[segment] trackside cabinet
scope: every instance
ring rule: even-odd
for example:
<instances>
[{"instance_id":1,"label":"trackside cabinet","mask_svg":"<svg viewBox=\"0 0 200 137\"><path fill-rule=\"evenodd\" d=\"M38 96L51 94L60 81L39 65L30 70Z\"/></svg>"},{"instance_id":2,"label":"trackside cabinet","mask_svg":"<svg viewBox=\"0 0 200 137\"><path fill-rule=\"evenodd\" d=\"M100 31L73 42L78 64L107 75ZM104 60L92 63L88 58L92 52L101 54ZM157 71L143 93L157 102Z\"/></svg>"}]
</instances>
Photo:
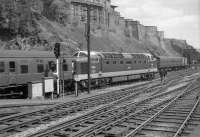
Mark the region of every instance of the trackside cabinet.
<instances>
[{"instance_id":1,"label":"trackside cabinet","mask_svg":"<svg viewBox=\"0 0 200 137\"><path fill-rule=\"evenodd\" d=\"M28 85L28 98L30 99L39 98L43 98L43 85L42 81L31 81L33 82L29 82Z\"/></svg>"},{"instance_id":2,"label":"trackside cabinet","mask_svg":"<svg viewBox=\"0 0 200 137\"><path fill-rule=\"evenodd\" d=\"M46 77L44 78L43 79L43 95L45 96L47 94L51 93L51 94L53 100L54 86L54 78L52 77Z\"/></svg>"}]
</instances>

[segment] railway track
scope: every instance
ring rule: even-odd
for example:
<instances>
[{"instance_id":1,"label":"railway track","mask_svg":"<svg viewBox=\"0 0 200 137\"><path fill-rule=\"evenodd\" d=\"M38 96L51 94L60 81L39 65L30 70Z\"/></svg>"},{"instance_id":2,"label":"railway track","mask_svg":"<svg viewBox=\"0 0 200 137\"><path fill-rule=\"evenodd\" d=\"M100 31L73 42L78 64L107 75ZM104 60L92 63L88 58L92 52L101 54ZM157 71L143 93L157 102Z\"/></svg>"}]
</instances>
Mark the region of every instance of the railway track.
<instances>
[{"instance_id":1,"label":"railway track","mask_svg":"<svg viewBox=\"0 0 200 137\"><path fill-rule=\"evenodd\" d=\"M79 112L103 105L114 101L116 102L114 103L119 103L134 97L136 98L139 94L144 94L144 96L150 93L147 92L155 91L152 94L160 93L159 92L161 88L164 89L163 85L160 85L159 80L155 80L151 82L150 82L140 85L133 87L136 89L129 88L122 90L112 92L94 96L92 97L74 101L65 103L63 103L42 109L35 111L25 113L21 113L2 118L0 118L0 136L6 136L10 135L26 130L31 127L37 126L41 124L48 123L62 117L75 114ZM170 79L166 80L166 87L170 85L170 84L175 84L176 82L175 81L180 81L180 76L177 76L176 79L173 83L172 79Z\"/></svg>"},{"instance_id":2,"label":"railway track","mask_svg":"<svg viewBox=\"0 0 200 137\"><path fill-rule=\"evenodd\" d=\"M20 104L22 103L18 104L10 104L0 105L0 118L6 117L17 114L23 112L31 111L40 109L45 108L49 106L55 105L55 104L59 102L49 102L47 103L29 103L23 104L25 103Z\"/></svg>"},{"instance_id":3,"label":"railway track","mask_svg":"<svg viewBox=\"0 0 200 137\"><path fill-rule=\"evenodd\" d=\"M6 136L21 132L28 129L29 128L37 126L44 123L49 123L50 121L54 121L62 117L75 114L82 111L112 102L113 103L115 104L123 102L131 98L136 99L139 95L148 96L149 92L155 91L151 94L159 93L160 88L164 89L163 84L161 87L160 83L156 80L148 83L150 83L149 85L145 84L138 86L136 86L134 90L133 88L112 92L113 93L107 93L100 95L88 98L61 104L44 109L39 110L28 113L24 113L15 115L9 117L1 118L0 121L0 135L2 136ZM168 84L166 84L166 88L171 84L175 84L175 81L179 81L181 79L176 79L173 83L170 79ZM109 105L104 108L110 109L113 106ZM143 86L142 88L139 86Z\"/></svg>"},{"instance_id":4,"label":"railway track","mask_svg":"<svg viewBox=\"0 0 200 137\"><path fill-rule=\"evenodd\" d=\"M2 118L0 118L0 135L7 133L11 134L19 132L25 130L30 127L34 125L38 125L43 123L48 122L53 118L55 121L57 117L58 118L63 117L67 115L71 115L84 110L101 105L115 101L115 100L122 101L127 97L131 97L136 96L143 93L142 88L145 92L148 89L154 88L157 85L159 85L159 83L153 84L150 82L152 84L142 84L143 87L141 88L137 86L133 88L116 91L109 93L102 94L87 98L74 101L60 104L52 106L47 108L25 113L21 113ZM20 131L18 130L21 129Z\"/></svg>"},{"instance_id":5,"label":"railway track","mask_svg":"<svg viewBox=\"0 0 200 137\"><path fill-rule=\"evenodd\" d=\"M146 119L146 120L141 123L138 122L139 126L135 128L132 128L132 131L125 137L138 137L142 135L145 136L145 135L156 136L162 135L162 137L176 137L188 135L191 131L190 125L198 125L200 118L199 113L200 115L199 104L200 98L197 97L198 92L194 90L194 91L188 93L183 96L179 96L170 102L163 108L150 117L148 119L147 115L143 114ZM200 87L198 87L199 91Z\"/></svg>"},{"instance_id":6,"label":"railway track","mask_svg":"<svg viewBox=\"0 0 200 137\"><path fill-rule=\"evenodd\" d=\"M150 97L142 98L139 101L135 102L133 101L120 104L113 106L112 105L112 109L106 109L106 110L101 108L86 114L77 118L72 119L68 121L52 127L45 130L29 136L30 137L43 137L41 136L61 137L65 136L70 137L94 136L97 135L103 131L109 130L111 127L117 125L119 121L117 120L122 119L125 117L135 115L146 111L152 109L150 108L158 107L162 108L170 101L175 98L176 95L181 94L179 93L183 91L177 90L175 90L177 91L171 90L173 91L164 92ZM118 126L121 127L114 131L116 132L121 131L120 128L127 130L122 127ZM190 84L186 89L191 88L192 84ZM124 135L124 132L119 134ZM113 121L118 122L114 124ZM110 135L104 135L106 136L104 137L108 136ZM101 134L100 137L102 136Z\"/></svg>"}]
</instances>

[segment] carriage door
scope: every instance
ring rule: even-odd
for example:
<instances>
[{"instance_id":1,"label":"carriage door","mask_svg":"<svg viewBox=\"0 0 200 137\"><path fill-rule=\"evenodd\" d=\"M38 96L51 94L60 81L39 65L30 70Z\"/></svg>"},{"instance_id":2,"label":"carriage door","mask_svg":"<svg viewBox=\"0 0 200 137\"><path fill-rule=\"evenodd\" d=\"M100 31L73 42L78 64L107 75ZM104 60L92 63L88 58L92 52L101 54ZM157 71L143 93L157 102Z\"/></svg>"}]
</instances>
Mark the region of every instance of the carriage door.
<instances>
[{"instance_id":1,"label":"carriage door","mask_svg":"<svg viewBox=\"0 0 200 137\"><path fill-rule=\"evenodd\" d=\"M8 73L7 70L7 62L3 61L5 60L0 60L0 85L4 85L2 86L7 85L8 85L9 79Z\"/></svg>"},{"instance_id":2,"label":"carriage door","mask_svg":"<svg viewBox=\"0 0 200 137\"><path fill-rule=\"evenodd\" d=\"M9 80L9 84L16 84L17 83L16 72L16 64L17 66L16 61L14 61L10 60L8 63L8 68Z\"/></svg>"},{"instance_id":3,"label":"carriage door","mask_svg":"<svg viewBox=\"0 0 200 137\"><path fill-rule=\"evenodd\" d=\"M98 68L99 68L98 72L101 73L103 72L103 64L102 57L100 56L98 56L98 63L99 61L98 65L99 64Z\"/></svg>"}]
</instances>

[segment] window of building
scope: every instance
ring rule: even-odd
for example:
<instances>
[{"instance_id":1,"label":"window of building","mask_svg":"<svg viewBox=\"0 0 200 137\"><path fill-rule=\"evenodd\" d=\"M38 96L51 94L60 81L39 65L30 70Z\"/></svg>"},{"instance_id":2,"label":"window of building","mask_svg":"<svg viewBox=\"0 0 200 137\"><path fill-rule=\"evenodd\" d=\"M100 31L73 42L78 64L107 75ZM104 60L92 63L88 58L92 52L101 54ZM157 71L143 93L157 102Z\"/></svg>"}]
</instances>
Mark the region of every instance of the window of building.
<instances>
[{"instance_id":1,"label":"window of building","mask_svg":"<svg viewBox=\"0 0 200 137\"><path fill-rule=\"evenodd\" d=\"M21 72L22 74L27 73L28 73L28 65L21 65L20 68L21 68Z\"/></svg>"},{"instance_id":2,"label":"window of building","mask_svg":"<svg viewBox=\"0 0 200 137\"><path fill-rule=\"evenodd\" d=\"M134 63L137 64L137 61L135 59Z\"/></svg>"},{"instance_id":3,"label":"window of building","mask_svg":"<svg viewBox=\"0 0 200 137\"><path fill-rule=\"evenodd\" d=\"M15 62L14 61L10 61L9 64L9 71L11 72L15 72Z\"/></svg>"},{"instance_id":4,"label":"window of building","mask_svg":"<svg viewBox=\"0 0 200 137\"><path fill-rule=\"evenodd\" d=\"M120 60L120 64L123 64L125 62L121 61Z\"/></svg>"},{"instance_id":5,"label":"window of building","mask_svg":"<svg viewBox=\"0 0 200 137\"><path fill-rule=\"evenodd\" d=\"M38 64L37 67L37 72L40 73L44 72L44 65L42 64Z\"/></svg>"},{"instance_id":6,"label":"window of building","mask_svg":"<svg viewBox=\"0 0 200 137\"><path fill-rule=\"evenodd\" d=\"M118 62L114 61L113 60L113 64L116 64Z\"/></svg>"},{"instance_id":7,"label":"window of building","mask_svg":"<svg viewBox=\"0 0 200 137\"><path fill-rule=\"evenodd\" d=\"M139 65L140 64L143 62L139 61Z\"/></svg>"},{"instance_id":8,"label":"window of building","mask_svg":"<svg viewBox=\"0 0 200 137\"><path fill-rule=\"evenodd\" d=\"M109 64L109 61L106 61L106 64Z\"/></svg>"},{"instance_id":9,"label":"window of building","mask_svg":"<svg viewBox=\"0 0 200 137\"><path fill-rule=\"evenodd\" d=\"M4 72L5 70L5 63L4 62L0 62L0 72Z\"/></svg>"}]
</instances>

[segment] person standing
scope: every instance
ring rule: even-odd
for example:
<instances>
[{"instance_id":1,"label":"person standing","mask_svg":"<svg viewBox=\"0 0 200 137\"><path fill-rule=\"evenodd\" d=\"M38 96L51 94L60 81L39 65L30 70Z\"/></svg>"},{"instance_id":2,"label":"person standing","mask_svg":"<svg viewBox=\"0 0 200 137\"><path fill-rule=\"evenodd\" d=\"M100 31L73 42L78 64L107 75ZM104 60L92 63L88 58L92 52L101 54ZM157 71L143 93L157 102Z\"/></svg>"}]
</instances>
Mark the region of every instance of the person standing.
<instances>
[{"instance_id":1,"label":"person standing","mask_svg":"<svg viewBox=\"0 0 200 137\"><path fill-rule=\"evenodd\" d=\"M159 69L159 73L161 81L161 83L162 83L164 75L164 73L163 69Z\"/></svg>"}]
</instances>

